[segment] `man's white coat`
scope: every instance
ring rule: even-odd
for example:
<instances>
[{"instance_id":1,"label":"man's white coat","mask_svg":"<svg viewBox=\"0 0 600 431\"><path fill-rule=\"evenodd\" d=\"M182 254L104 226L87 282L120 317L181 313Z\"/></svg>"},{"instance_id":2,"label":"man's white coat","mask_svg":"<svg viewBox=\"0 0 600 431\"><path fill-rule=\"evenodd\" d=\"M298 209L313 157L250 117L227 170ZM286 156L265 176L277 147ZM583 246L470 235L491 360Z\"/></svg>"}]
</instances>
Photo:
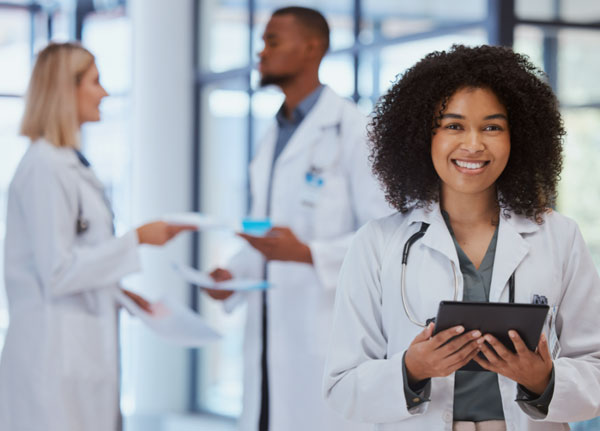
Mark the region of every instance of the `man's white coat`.
<instances>
[{"instance_id":1,"label":"man's white coat","mask_svg":"<svg viewBox=\"0 0 600 431\"><path fill-rule=\"evenodd\" d=\"M274 261L267 264L268 279L275 287L268 292L268 352L270 400L270 429L275 431L364 430L364 425L352 424L327 407L320 392L324 363L329 337L337 277L345 253L356 230L367 221L391 213L371 172L368 157L369 150L366 139L366 119L352 103L338 96L326 86L315 106L301 123L274 165L270 216L274 226L288 226L311 250L314 265ZM261 374L261 293L246 294L248 304L245 346L244 410L241 421L241 429L251 431L258 429ZM258 218L266 216L268 183L277 131L275 126L262 143L250 167L252 202L251 216ZM264 263L259 253L247 247L230 262L229 268L235 276L262 277ZM316 196L307 186L305 177L311 166L322 169L323 185Z\"/></svg>"}]
</instances>

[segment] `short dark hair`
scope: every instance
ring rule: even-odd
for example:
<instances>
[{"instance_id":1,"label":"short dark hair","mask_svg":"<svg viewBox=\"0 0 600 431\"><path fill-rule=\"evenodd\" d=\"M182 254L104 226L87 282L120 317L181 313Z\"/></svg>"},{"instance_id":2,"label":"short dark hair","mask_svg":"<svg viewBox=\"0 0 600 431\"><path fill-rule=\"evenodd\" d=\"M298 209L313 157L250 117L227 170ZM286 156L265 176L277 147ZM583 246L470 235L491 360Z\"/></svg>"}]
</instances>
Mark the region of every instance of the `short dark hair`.
<instances>
[{"instance_id":1,"label":"short dark hair","mask_svg":"<svg viewBox=\"0 0 600 431\"><path fill-rule=\"evenodd\" d=\"M500 206L506 215L509 210L541 223L541 215L555 204L562 163L562 143L565 133L556 98L551 88L543 81L544 75L523 55L517 54L508 48L489 46L469 47L454 45L450 50L430 53L396 80L389 92L378 101L369 130L369 136L373 144L371 155L373 171L384 186L387 200L400 212L405 212L414 206L423 207L439 200L440 180L434 168L431 156L431 141L441 117L440 107L444 110L451 96L461 88L490 88L507 110L511 144L510 156L506 167L496 182Z\"/></svg>"},{"instance_id":2,"label":"short dark hair","mask_svg":"<svg viewBox=\"0 0 600 431\"><path fill-rule=\"evenodd\" d=\"M322 40L324 48L324 54L329 49L330 29L325 17L318 11L314 9L296 6L291 6L278 9L273 12L271 16L291 15L295 17L301 25L318 36Z\"/></svg>"}]
</instances>

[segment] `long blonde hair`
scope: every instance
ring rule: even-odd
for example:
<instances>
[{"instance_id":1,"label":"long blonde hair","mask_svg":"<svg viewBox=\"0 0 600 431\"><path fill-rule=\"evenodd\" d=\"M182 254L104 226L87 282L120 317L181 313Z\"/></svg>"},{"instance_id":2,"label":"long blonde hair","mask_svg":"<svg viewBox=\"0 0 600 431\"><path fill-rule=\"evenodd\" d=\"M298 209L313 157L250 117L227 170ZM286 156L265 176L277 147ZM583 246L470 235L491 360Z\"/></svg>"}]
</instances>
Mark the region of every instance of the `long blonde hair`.
<instances>
[{"instance_id":1,"label":"long blonde hair","mask_svg":"<svg viewBox=\"0 0 600 431\"><path fill-rule=\"evenodd\" d=\"M25 110L21 125L21 134L30 138L33 142L42 138L57 146L79 148L79 127L76 91L82 76L94 63L94 56L86 49L76 43L51 43L38 54L30 80L26 98Z\"/></svg>"}]
</instances>

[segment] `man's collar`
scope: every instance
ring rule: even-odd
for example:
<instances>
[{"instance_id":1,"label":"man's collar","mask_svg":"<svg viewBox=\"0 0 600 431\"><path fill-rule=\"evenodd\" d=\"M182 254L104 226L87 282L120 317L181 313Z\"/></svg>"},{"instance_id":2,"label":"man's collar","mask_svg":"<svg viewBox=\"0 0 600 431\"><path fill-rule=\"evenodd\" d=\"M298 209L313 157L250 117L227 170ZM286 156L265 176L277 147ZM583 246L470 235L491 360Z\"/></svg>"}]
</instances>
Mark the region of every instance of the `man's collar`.
<instances>
[{"instance_id":1,"label":"man's collar","mask_svg":"<svg viewBox=\"0 0 600 431\"><path fill-rule=\"evenodd\" d=\"M316 104L325 86L321 84L302 100L296 107L292 113L290 121L285 115L283 103L276 115L276 119L279 125L292 123L293 124L299 124L308 114Z\"/></svg>"}]
</instances>

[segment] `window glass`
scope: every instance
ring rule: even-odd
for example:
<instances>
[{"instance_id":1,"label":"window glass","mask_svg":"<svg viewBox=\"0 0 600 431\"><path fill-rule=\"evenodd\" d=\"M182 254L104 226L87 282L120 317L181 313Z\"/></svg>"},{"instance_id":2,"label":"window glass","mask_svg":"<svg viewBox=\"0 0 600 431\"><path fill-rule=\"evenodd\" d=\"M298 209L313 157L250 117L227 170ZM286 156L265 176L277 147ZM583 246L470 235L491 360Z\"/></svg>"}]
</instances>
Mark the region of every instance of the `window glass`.
<instances>
[{"instance_id":1,"label":"window glass","mask_svg":"<svg viewBox=\"0 0 600 431\"><path fill-rule=\"evenodd\" d=\"M209 0L200 2L198 32L200 67L204 70L217 72L246 66L250 60L248 48L249 39L248 22L248 13L246 7L246 1L240 0Z\"/></svg>"},{"instance_id":2,"label":"window glass","mask_svg":"<svg viewBox=\"0 0 600 431\"><path fill-rule=\"evenodd\" d=\"M514 41L514 45L513 49L517 52L527 55L532 63L541 70L543 70L543 43L544 33L541 28L529 26L518 26L515 30Z\"/></svg>"},{"instance_id":3,"label":"window glass","mask_svg":"<svg viewBox=\"0 0 600 431\"><path fill-rule=\"evenodd\" d=\"M51 37L53 41L61 42L65 42L72 39L71 35L74 30L72 27L72 22L70 19L70 14L64 11L58 11L53 14L52 34Z\"/></svg>"},{"instance_id":4,"label":"window glass","mask_svg":"<svg viewBox=\"0 0 600 431\"><path fill-rule=\"evenodd\" d=\"M515 5L515 12L518 18L524 19L545 20L553 20L556 16L556 4L557 0L516 0Z\"/></svg>"},{"instance_id":5,"label":"window glass","mask_svg":"<svg viewBox=\"0 0 600 431\"><path fill-rule=\"evenodd\" d=\"M86 19L82 37L84 45L95 55L98 68L101 73L100 78L102 84L110 95L117 95L129 92L131 88L132 64L131 25L129 17L123 16L115 16L107 14L95 14Z\"/></svg>"},{"instance_id":6,"label":"window glass","mask_svg":"<svg viewBox=\"0 0 600 431\"><path fill-rule=\"evenodd\" d=\"M592 45L600 39L600 32L561 30L556 33L558 40L557 57L558 67L557 80L558 90L557 95L561 104L564 126L567 132L564 145L564 165L558 192L558 210L568 216L576 220L591 251L596 265L600 265L600 232L597 221L597 214L600 209L597 200L587 198L597 195L597 167L600 162L600 143L596 131L600 125L600 110L595 108L584 108L589 104L598 104L600 100L600 91L596 90L596 77L600 70L600 63L587 54L593 51ZM536 66L543 68L544 29L528 26L518 26L515 35L515 49L530 56Z\"/></svg>"},{"instance_id":7,"label":"window glass","mask_svg":"<svg viewBox=\"0 0 600 431\"><path fill-rule=\"evenodd\" d=\"M558 34L558 93L561 103L569 105L576 104L600 103L600 86L597 79L600 75L600 57L595 54L600 43L600 32L569 30L561 30Z\"/></svg>"},{"instance_id":8,"label":"window glass","mask_svg":"<svg viewBox=\"0 0 600 431\"><path fill-rule=\"evenodd\" d=\"M566 21L587 22L597 22L600 18L600 2L592 0L562 0L560 4L560 18Z\"/></svg>"},{"instance_id":9,"label":"window glass","mask_svg":"<svg viewBox=\"0 0 600 431\"><path fill-rule=\"evenodd\" d=\"M205 87L201 96L202 127L201 134L201 207L203 212L237 226L247 211L247 181L246 176L248 160L248 122L247 117L250 103L244 80L235 80ZM228 416L239 416L242 405L242 346L245 309L240 308L229 314L225 313L221 303L203 295L201 303L201 312L211 326L224 335L219 342L207 346L199 351L198 384L199 392L198 409ZM202 238L200 266L207 270L226 263L241 247L242 241L228 231L203 232Z\"/></svg>"},{"instance_id":10,"label":"window glass","mask_svg":"<svg viewBox=\"0 0 600 431\"><path fill-rule=\"evenodd\" d=\"M0 9L0 69L2 78L0 80L0 94L5 94L20 95L25 92L31 66L31 58L30 13L24 10L10 9Z\"/></svg>"},{"instance_id":11,"label":"window glass","mask_svg":"<svg viewBox=\"0 0 600 431\"><path fill-rule=\"evenodd\" d=\"M600 213L600 201L596 198L599 194L600 174L598 167L600 163L600 137L597 132L600 125L600 109L586 108L563 109L562 113L567 133L564 149L565 161L559 189L559 195L558 210L573 218L577 221L595 262L596 266L600 269L600 225L597 220Z\"/></svg>"},{"instance_id":12,"label":"window glass","mask_svg":"<svg viewBox=\"0 0 600 431\"><path fill-rule=\"evenodd\" d=\"M483 0L467 0L459 3L440 0L427 0L415 2L398 2L394 0L363 0L363 8L365 25L370 28L376 28L384 38L390 38L427 31L436 27L461 22L479 21L485 19L487 11L487 2Z\"/></svg>"},{"instance_id":13,"label":"window glass","mask_svg":"<svg viewBox=\"0 0 600 431\"><path fill-rule=\"evenodd\" d=\"M321 64L320 73L320 78L321 82L331 87L335 92L344 97L351 97L354 92L354 74L353 57L349 55L334 55L326 56Z\"/></svg>"},{"instance_id":14,"label":"window glass","mask_svg":"<svg viewBox=\"0 0 600 431\"><path fill-rule=\"evenodd\" d=\"M390 87L397 77L427 54L436 50L445 50L450 48L452 44L459 43L467 45L479 45L487 42L487 34L482 30L469 31L461 34L455 34L432 38L386 47L381 50L381 64L379 82L379 86L383 94Z\"/></svg>"}]
</instances>

